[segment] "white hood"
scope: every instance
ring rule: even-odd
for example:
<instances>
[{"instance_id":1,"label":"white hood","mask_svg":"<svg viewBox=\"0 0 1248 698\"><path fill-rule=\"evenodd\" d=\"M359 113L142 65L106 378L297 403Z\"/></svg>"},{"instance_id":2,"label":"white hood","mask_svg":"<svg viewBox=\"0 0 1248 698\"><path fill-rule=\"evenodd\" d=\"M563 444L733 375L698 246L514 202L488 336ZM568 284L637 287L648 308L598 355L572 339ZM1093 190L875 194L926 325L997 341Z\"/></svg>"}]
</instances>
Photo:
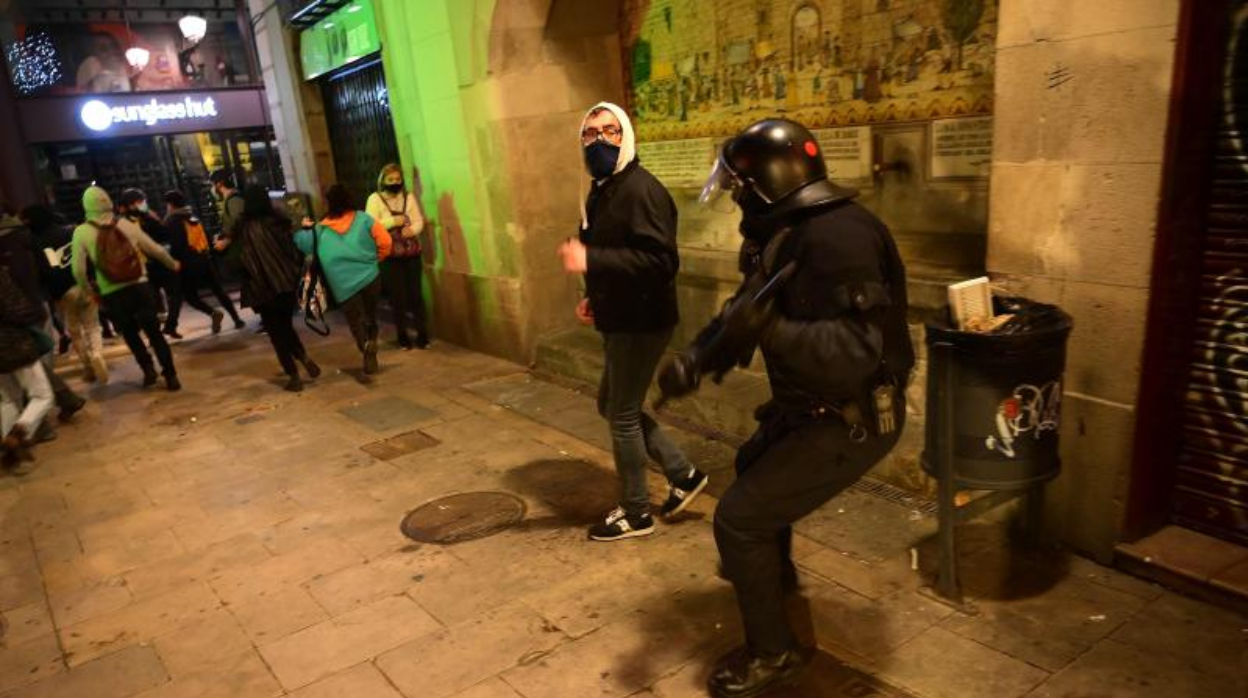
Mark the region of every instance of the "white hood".
<instances>
[{"instance_id":1,"label":"white hood","mask_svg":"<svg viewBox=\"0 0 1248 698\"><path fill-rule=\"evenodd\" d=\"M577 134L578 141L588 119L593 112L603 109L610 111L617 119L621 125L622 137L619 156L613 174L617 174L627 167L636 157L636 151L635 136L631 121L624 109L613 103L603 101L596 104L586 111ZM584 180L582 180L582 190L580 194L581 218L581 230L588 229L587 213L585 209L585 191L583 187Z\"/></svg>"}]
</instances>

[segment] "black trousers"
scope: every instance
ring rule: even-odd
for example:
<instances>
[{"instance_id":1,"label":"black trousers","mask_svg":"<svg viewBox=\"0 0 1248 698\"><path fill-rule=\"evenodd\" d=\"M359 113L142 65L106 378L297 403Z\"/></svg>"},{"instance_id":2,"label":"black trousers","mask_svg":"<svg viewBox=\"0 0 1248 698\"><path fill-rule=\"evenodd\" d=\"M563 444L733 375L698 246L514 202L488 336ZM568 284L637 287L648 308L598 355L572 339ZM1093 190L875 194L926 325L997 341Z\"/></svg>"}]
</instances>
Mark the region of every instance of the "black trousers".
<instances>
[{"instance_id":1,"label":"black trousers","mask_svg":"<svg viewBox=\"0 0 1248 698\"><path fill-rule=\"evenodd\" d=\"M379 332L377 317L377 311L381 288L381 283L379 279L374 280L348 299L340 301L340 307L346 317L351 332L356 341L358 348L363 351L366 342L377 339Z\"/></svg>"},{"instance_id":2,"label":"black trousers","mask_svg":"<svg viewBox=\"0 0 1248 698\"><path fill-rule=\"evenodd\" d=\"M750 649L758 655L773 656L798 646L786 614L781 579L782 571L791 565L792 525L861 478L894 447L900 437L900 429L886 436L870 436L859 444L850 439L848 426L837 418L796 421L776 419L762 422L759 429L739 451L736 464L737 478L725 493L715 512L714 531L724 573L733 585ZM904 400L896 400L899 420L905 416Z\"/></svg>"},{"instance_id":3,"label":"black trousers","mask_svg":"<svg viewBox=\"0 0 1248 698\"><path fill-rule=\"evenodd\" d=\"M254 309L260 316L278 359L285 373L290 376L298 376L296 360L303 361L307 358L306 351L294 327L292 318L296 305L295 292L287 292L279 295L266 303L257 305Z\"/></svg>"},{"instance_id":4,"label":"black trousers","mask_svg":"<svg viewBox=\"0 0 1248 698\"><path fill-rule=\"evenodd\" d=\"M419 256L397 257L384 260L381 264L381 276L393 310L393 321L400 339L407 336L409 327L417 333L418 337L427 338L428 333L422 288L422 262Z\"/></svg>"},{"instance_id":5,"label":"black trousers","mask_svg":"<svg viewBox=\"0 0 1248 698\"><path fill-rule=\"evenodd\" d=\"M152 358L139 333L146 335L164 376L168 377L177 375L172 353L161 331L151 287L146 283L136 283L103 297L103 305L114 326L121 335L140 366L147 370L153 367Z\"/></svg>"},{"instance_id":6,"label":"black trousers","mask_svg":"<svg viewBox=\"0 0 1248 698\"><path fill-rule=\"evenodd\" d=\"M241 319L232 301L222 286L212 262L209 260L205 262L190 262L185 265L180 275L180 292L176 301L168 291L170 306L166 321L166 329L176 330L183 302L202 313L211 316L215 310L201 298L200 291L205 285L209 288L220 306L236 322Z\"/></svg>"}]
</instances>

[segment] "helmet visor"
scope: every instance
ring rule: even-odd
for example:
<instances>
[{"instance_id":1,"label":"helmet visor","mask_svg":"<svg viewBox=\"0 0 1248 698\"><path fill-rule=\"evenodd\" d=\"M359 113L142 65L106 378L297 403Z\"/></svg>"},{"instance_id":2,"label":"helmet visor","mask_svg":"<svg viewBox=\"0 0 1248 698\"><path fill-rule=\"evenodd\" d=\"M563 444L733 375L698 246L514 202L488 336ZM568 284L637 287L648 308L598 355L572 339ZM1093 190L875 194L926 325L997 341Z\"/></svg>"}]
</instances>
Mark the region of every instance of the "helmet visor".
<instances>
[{"instance_id":1,"label":"helmet visor","mask_svg":"<svg viewBox=\"0 0 1248 698\"><path fill-rule=\"evenodd\" d=\"M705 184L699 197L699 203L706 207L723 212L731 212L743 188L743 183L725 164L722 157L718 157Z\"/></svg>"}]
</instances>

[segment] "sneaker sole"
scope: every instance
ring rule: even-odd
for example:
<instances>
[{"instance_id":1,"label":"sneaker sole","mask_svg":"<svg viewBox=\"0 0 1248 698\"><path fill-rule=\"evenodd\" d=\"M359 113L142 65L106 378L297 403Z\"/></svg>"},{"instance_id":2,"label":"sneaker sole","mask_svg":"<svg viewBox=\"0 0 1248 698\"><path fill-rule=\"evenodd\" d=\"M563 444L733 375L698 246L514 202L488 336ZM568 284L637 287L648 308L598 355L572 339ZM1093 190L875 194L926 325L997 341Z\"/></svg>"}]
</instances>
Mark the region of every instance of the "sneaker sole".
<instances>
[{"instance_id":1,"label":"sneaker sole","mask_svg":"<svg viewBox=\"0 0 1248 698\"><path fill-rule=\"evenodd\" d=\"M690 492L688 496L675 508L670 512L660 515L664 518L669 518L677 515L685 511L688 507L705 489L709 482L709 476L705 476L700 485Z\"/></svg>"},{"instance_id":2,"label":"sneaker sole","mask_svg":"<svg viewBox=\"0 0 1248 698\"><path fill-rule=\"evenodd\" d=\"M642 537L650 535L654 532L655 527L651 527L644 529L630 531L619 535L607 537L602 537L591 534L589 536L590 540L601 542L610 542L632 538Z\"/></svg>"}]
</instances>

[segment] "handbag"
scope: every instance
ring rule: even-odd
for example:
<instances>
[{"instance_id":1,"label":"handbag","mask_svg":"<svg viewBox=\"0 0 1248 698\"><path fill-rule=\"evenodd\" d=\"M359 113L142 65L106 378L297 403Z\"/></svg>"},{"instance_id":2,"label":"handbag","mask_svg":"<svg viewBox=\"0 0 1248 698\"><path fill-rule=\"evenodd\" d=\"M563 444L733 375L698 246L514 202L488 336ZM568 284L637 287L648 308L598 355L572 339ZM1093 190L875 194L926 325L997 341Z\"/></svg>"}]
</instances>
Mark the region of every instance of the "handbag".
<instances>
[{"instance_id":1,"label":"handbag","mask_svg":"<svg viewBox=\"0 0 1248 698\"><path fill-rule=\"evenodd\" d=\"M304 276L301 295L305 325L312 331L321 336L328 336L331 328L325 318L325 311L328 305L328 299L323 269L320 262L318 252L318 241L321 230L317 227L312 228L312 257Z\"/></svg>"}]
</instances>

